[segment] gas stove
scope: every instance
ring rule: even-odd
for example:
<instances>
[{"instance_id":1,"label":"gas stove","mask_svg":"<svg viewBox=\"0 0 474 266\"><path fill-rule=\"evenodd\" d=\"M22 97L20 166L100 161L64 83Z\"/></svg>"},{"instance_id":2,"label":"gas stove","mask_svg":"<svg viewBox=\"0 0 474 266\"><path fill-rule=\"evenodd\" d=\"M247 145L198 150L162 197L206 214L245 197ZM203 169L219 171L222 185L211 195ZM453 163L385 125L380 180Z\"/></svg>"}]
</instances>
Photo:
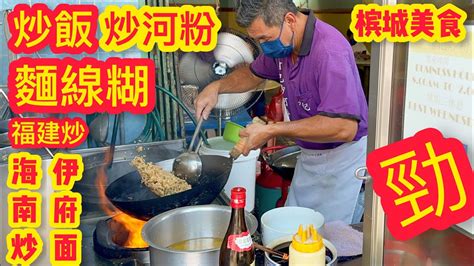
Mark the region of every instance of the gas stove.
<instances>
[{"instance_id":1,"label":"gas stove","mask_svg":"<svg viewBox=\"0 0 474 266\"><path fill-rule=\"evenodd\" d=\"M117 240L115 239L120 237L121 232L114 229L112 217L107 219L99 221L97 224L93 234L93 246L95 253L106 259L113 260L124 260L122 259L133 261L138 265L149 265L150 261L148 248L130 248L117 244Z\"/></svg>"},{"instance_id":2,"label":"gas stove","mask_svg":"<svg viewBox=\"0 0 474 266\"><path fill-rule=\"evenodd\" d=\"M146 266L150 265L148 248L128 248L116 243L120 243L121 233L114 224L114 222L111 217L105 216L91 217L95 215L86 215L87 217L82 219L80 228L83 234L82 261L82 265L107 266ZM229 199L223 192L211 203L213 204L229 206Z\"/></svg>"}]
</instances>

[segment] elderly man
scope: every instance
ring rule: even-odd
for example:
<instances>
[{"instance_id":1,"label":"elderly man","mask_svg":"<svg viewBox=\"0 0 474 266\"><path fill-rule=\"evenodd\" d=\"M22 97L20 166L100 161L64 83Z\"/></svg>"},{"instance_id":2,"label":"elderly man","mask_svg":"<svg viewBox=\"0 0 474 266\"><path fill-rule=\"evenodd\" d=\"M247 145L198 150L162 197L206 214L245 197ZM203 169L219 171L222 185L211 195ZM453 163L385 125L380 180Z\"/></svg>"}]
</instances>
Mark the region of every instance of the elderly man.
<instances>
[{"instance_id":1,"label":"elderly man","mask_svg":"<svg viewBox=\"0 0 474 266\"><path fill-rule=\"evenodd\" d=\"M237 16L237 23L247 29L249 35L260 43L263 53L250 66L239 68L223 79L210 83L200 94L195 101L198 117L201 113L206 120L217 101L218 94L243 92L255 89L265 78L280 82L284 91L285 112L286 122L268 125L252 124L241 132L241 136L247 137L244 154L265 144L269 139L279 136L293 138L302 149L302 153L298 161L286 204L288 206L299 206L311 208L322 213L328 221L341 220L347 223L352 223L354 211L361 186L361 182L354 177L354 169L365 165L367 125L367 106L351 47L343 35L331 26L316 18L311 11L298 11L292 0L241 0Z\"/></svg>"}]
</instances>

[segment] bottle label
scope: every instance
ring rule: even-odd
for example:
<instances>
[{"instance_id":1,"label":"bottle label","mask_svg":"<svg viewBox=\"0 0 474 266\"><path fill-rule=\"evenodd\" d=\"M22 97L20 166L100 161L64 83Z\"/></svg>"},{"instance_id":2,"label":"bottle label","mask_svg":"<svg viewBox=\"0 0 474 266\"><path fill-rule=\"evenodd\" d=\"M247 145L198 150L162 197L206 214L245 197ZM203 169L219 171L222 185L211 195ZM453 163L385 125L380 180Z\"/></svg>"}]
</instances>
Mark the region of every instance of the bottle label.
<instances>
[{"instance_id":1,"label":"bottle label","mask_svg":"<svg viewBox=\"0 0 474 266\"><path fill-rule=\"evenodd\" d=\"M248 232L243 232L243 233L236 235L229 235L227 244L227 248L237 252L243 252L252 250L253 246L253 244L251 236Z\"/></svg>"}]
</instances>

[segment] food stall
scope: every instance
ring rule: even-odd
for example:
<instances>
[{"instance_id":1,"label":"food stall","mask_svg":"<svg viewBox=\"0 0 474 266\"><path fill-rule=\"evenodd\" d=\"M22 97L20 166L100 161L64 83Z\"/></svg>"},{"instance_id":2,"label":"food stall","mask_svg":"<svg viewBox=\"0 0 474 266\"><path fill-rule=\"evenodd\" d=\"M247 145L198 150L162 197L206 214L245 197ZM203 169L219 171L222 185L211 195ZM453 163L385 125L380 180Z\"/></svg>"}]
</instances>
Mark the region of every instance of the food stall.
<instances>
[{"instance_id":1,"label":"food stall","mask_svg":"<svg viewBox=\"0 0 474 266\"><path fill-rule=\"evenodd\" d=\"M473 219L442 231L430 230L409 241L396 241L387 228L386 219L379 196L373 192L371 176L362 168L353 177L365 180L356 207L357 216L352 224L326 223L322 214L311 209L284 206L301 150L292 140L281 138L272 139L261 149L233 158L232 153L239 142L238 131L251 123L277 123L283 121L282 92L279 83L267 81L250 92L222 96L206 121L198 121L195 117L194 99L207 85L226 76L241 64L250 64L262 53L260 45L235 24L236 9L234 1L199 0L194 1L136 0L119 2L139 8L146 5L158 7L193 5L209 5L216 9L224 27L219 32L216 48L209 52L163 52L156 48L147 54L135 48L119 53L97 51L97 57L151 58L155 63L156 83L156 106L149 114L141 115L127 113L111 115L104 113L86 114L62 114L57 117L78 117L86 121L90 131L86 142L74 149L36 149L20 150L41 156L43 173L47 174L56 153L80 154L84 165L82 178L76 181L71 191L83 196L80 220L82 265L214 265L219 257L219 249L231 218L232 189L240 186L246 188L245 222L256 246L255 265L289 265L286 258L295 235L303 237L297 226L312 224L321 237L326 252L322 256L328 265L474 265ZM468 1L418 1L440 5L452 2L470 13L466 25L468 35L462 45L444 44L433 46L421 43L365 43L371 56L356 59L369 109L368 152L410 136L427 127L435 127L452 137L460 138L466 146L472 163L472 96L472 70L473 4ZM372 1L364 0L354 1L305 0L296 2L298 7L312 9L317 18L329 22L343 34L349 28L351 11L355 4L376 3L382 5L407 4L411 1L382 0ZM15 191L5 186L10 169L8 156L21 151L11 147L8 138L8 121L17 115L9 109L7 75L0 75L0 158L0 202L7 202L8 194ZM165 191L163 183L146 183L146 175L157 175L157 171L176 172L177 157L187 152L199 154L195 167L187 167L198 174L198 181L185 178L184 189ZM48 239L52 228L45 221L36 229L43 240L42 252L33 265L49 265L52 246ZM0 215L0 265L8 264L5 259L8 249L5 239L11 229L5 217L9 215L8 208L2 208ZM459 95L450 91L421 94L416 89L430 84L430 79L466 89ZM39 192L43 198L41 209L45 218L50 210L49 199L54 192L51 179L44 177ZM6 44L9 37L6 18L17 1L3 1L0 6L3 15L0 21L6 34L0 34L0 43ZM1 45L0 64L6 66L20 57ZM465 72L465 79L460 81L430 67L443 67ZM88 1L103 10L114 2ZM51 56L51 51L39 51L29 56L40 58ZM46 114L24 114L24 117L50 116ZM65 2L52 0L47 3L53 6ZM431 62L422 70L425 62Z\"/></svg>"}]
</instances>

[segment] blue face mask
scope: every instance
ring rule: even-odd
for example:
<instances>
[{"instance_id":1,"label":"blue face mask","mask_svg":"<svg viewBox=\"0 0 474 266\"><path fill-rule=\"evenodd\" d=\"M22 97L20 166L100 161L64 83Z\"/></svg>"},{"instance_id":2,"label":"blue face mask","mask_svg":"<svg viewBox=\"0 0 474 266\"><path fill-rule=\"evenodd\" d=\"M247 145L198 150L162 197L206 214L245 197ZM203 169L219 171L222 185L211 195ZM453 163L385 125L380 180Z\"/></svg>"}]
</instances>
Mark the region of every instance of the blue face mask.
<instances>
[{"instance_id":1,"label":"blue face mask","mask_svg":"<svg viewBox=\"0 0 474 266\"><path fill-rule=\"evenodd\" d=\"M283 25L283 23L278 37L278 38L272 41L269 41L261 43L260 45L262 49L264 54L270 57L275 58L284 58L290 56L293 50L293 44L286 46L281 42L280 38L282 33ZM294 32L291 39L291 43L293 43Z\"/></svg>"}]
</instances>

